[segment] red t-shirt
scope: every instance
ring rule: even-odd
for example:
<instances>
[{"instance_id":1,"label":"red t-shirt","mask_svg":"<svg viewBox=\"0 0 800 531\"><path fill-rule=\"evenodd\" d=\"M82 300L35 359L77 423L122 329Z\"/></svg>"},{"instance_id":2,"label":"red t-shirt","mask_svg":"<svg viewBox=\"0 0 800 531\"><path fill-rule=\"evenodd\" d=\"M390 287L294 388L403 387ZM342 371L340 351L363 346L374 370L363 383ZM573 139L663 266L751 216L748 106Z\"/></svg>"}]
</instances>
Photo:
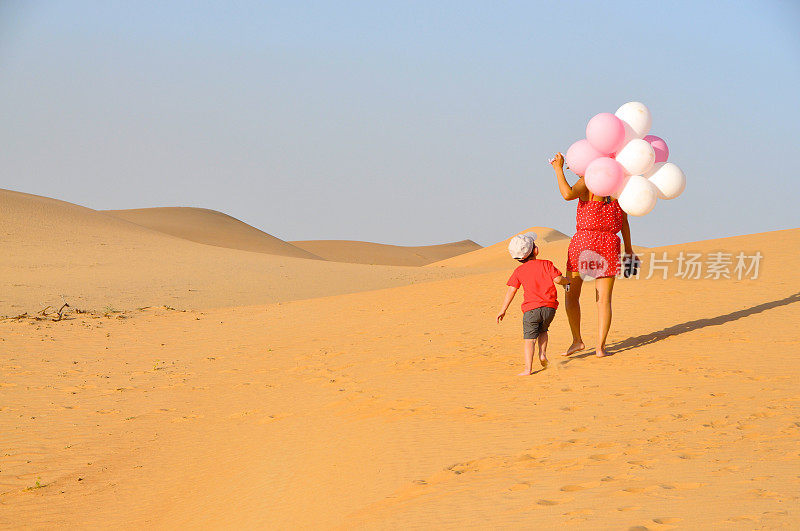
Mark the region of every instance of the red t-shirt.
<instances>
[{"instance_id":1,"label":"red t-shirt","mask_svg":"<svg viewBox=\"0 0 800 531\"><path fill-rule=\"evenodd\" d=\"M518 288L522 285L524 289L524 299L521 307L523 312L544 306L558 308L557 293L553 279L561 275L560 271L555 267L551 261L538 259L532 259L517 267L509 279L506 285Z\"/></svg>"}]
</instances>

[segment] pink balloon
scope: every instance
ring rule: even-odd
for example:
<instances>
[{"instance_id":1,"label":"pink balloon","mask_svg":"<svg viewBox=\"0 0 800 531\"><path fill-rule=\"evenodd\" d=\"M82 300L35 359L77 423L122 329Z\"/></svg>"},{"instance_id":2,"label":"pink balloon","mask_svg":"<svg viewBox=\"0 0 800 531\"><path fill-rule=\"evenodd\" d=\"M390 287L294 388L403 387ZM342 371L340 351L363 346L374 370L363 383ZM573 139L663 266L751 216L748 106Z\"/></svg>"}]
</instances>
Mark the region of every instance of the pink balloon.
<instances>
[{"instance_id":1,"label":"pink balloon","mask_svg":"<svg viewBox=\"0 0 800 531\"><path fill-rule=\"evenodd\" d=\"M624 182L625 176L625 172L621 164L611 158L605 157L601 157L590 163L586 170L585 179L585 183L587 187L594 195L601 196L611 196L617 192Z\"/></svg>"},{"instance_id":2,"label":"pink balloon","mask_svg":"<svg viewBox=\"0 0 800 531\"><path fill-rule=\"evenodd\" d=\"M601 113L594 116L588 123L586 130L586 137L589 143L598 151L605 155L613 153L619 150L624 142L625 138L625 128L623 122L613 114L609 113Z\"/></svg>"},{"instance_id":3,"label":"pink balloon","mask_svg":"<svg viewBox=\"0 0 800 531\"><path fill-rule=\"evenodd\" d=\"M565 159L569 169L579 176L583 176L589 164L594 160L603 156L603 154L596 150L591 145L585 138L572 144L567 151Z\"/></svg>"},{"instance_id":4,"label":"pink balloon","mask_svg":"<svg viewBox=\"0 0 800 531\"><path fill-rule=\"evenodd\" d=\"M655 154L655 163L663 162L667 161L669 154L669 150L667 145L665 141L661 138L657 136L653 135L646 135L643 139L649 143L653 147Z\"/></svg>"}]
</instances>

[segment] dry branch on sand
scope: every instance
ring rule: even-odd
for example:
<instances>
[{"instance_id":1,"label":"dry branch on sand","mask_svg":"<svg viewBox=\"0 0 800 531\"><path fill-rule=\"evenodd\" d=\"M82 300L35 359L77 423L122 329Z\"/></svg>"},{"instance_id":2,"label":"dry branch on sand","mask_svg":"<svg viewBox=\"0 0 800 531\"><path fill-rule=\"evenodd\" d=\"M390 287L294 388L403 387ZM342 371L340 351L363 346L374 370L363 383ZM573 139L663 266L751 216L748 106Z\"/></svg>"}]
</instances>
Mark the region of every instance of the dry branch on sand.
<instances>
[{"instance_id":1,"label":"dry branch on sand","mask_svg":"<svg viewBox=\"0 0 800 531\"><path fill-rule=\"evenodd\" d=\"M35 321L52 320L50 321L56 322L61 321L65 316L64 309L71 306L66 302L64 303L57 312L49 313L48 310L53 307L48 305L37 313L36 315L31 315L26 312L12 317L4 317L3 320L21 320L30 318Z\"/></svg>"}]
</instances>

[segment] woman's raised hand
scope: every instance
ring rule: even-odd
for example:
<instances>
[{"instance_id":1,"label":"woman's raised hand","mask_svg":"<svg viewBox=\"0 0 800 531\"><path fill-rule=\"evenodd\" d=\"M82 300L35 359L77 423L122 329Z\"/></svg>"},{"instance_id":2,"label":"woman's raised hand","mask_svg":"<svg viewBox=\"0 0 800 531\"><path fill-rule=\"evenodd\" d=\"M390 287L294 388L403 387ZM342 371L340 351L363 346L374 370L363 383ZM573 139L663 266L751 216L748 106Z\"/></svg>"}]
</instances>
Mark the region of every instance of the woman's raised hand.
<instances>
[{"instance_id":1,"label":"woman's raised hand","mask_svg":"<svg viewBox=\"0 0 800 531\"><path fill-rule=\"evenodd\" d=\"M563 153L557 152L559 153L556 153L551 161L551 165L556 169L563 169L564 163L564 158L562 154Z\"/></svg>"}]
</instances>

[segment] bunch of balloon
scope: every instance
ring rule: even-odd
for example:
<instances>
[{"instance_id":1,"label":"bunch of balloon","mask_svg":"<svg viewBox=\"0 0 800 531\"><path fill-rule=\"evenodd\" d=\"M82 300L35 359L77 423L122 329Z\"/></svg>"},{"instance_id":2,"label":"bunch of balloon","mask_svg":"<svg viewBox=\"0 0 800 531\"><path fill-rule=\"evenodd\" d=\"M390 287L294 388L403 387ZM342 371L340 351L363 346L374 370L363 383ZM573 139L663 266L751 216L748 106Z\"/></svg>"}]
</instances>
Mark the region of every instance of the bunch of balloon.
<instances>
[{"instance_id":1,"label":"bunch of balloon","mask_svg":"<svg viewBox=\"0 0 800 531\"><path fill-rule=\"evenodd\" d=\"M600 196L611 196L617 199L621 208L630 215L643 216L652 211L658 199L675 199L685 190L686 177L678 166L667 161L670 152L663 138L648 134L652 124L651 112L642 102L630 102L621 106L614 114L606 113L597 114L587 123L586 138L572 144L566 154L566 161L570 170L584 178L587 188L594 194Z\"/></svg>"}]
</instances>

